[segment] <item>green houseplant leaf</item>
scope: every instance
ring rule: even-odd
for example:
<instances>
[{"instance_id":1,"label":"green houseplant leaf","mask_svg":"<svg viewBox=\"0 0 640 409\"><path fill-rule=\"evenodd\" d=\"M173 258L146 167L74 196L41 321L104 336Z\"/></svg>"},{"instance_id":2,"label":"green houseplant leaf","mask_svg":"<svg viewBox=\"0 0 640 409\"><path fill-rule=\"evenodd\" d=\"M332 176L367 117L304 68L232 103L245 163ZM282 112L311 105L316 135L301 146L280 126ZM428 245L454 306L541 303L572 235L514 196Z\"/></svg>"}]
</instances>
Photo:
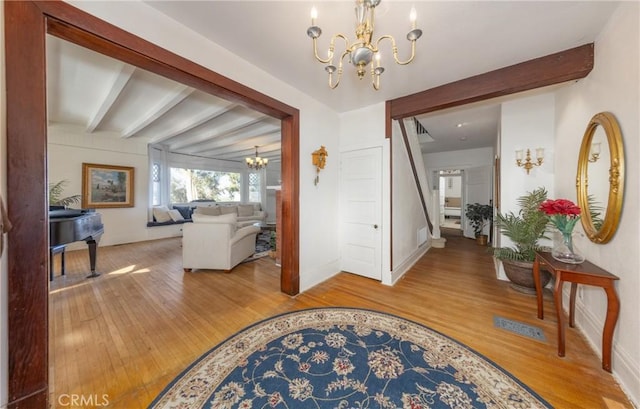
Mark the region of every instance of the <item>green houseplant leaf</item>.
<instances>
[{"instance_id":1,"label":"green houseplant leaf","mask_svg":"<svg viewBox=\"0 0 640 409\"><path fill-rule=\"evenodd\" d=\"M514 247L496 248L492 251L495 257L502 260L509 260L533 262L535 258L535 251L545 249L537 243L543 238L549 238L545 236L547 226L549 219L545 213L539 210L539 206L547 197L547 192L545 188L538 188L518 198L517 202L520 207L518 213L509 212L505 214L497 214L496 223L501 232L506 236L510 238L514 245Z\"/></svg>"},{"instance_id":2,"label":"green houseplant leaf","mask_svg":"<svg viewBox=\"0 0 640 409\"><path fill-rule=\"evenodd\" d=\"M64 187L68 184L68 180L63 180L53 183L49 183L49 205L65 206L65 207L70 205L80 203L81 199L81 195L63 196Z\"/></svg>"}]
</instances>

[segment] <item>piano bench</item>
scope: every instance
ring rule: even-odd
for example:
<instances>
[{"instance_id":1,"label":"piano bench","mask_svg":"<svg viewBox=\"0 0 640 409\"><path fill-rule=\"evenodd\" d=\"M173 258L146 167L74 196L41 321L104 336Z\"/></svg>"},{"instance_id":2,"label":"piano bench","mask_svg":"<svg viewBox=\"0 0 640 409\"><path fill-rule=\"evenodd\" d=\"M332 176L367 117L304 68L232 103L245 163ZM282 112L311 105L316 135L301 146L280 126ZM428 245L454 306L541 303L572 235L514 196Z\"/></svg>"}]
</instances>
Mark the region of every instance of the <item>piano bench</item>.
<instances>
[{"instance_id":1,"label":"piano bench","mask_svg":"<svg viewBox=\"0 0 640 409\"><path fill-rule=\"evenodd\" d=\"M50 271L49 269L50 277L50 281L53 281L54 277L54 256L57 254L61 254L61 275L65 275L65 251L66 245L58 245L50 247L50 259L49 257L50 265Z\"/></svg>"}]
</instances>

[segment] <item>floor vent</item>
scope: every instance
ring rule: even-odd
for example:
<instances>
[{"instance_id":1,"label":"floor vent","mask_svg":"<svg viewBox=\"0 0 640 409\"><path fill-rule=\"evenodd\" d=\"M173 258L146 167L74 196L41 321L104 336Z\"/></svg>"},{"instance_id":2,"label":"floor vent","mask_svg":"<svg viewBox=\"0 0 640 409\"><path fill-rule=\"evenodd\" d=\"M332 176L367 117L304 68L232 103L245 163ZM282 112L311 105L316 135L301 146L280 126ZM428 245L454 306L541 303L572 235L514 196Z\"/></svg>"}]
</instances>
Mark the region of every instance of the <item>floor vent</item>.
<instances>
[{"instance_id":1,"label":"floor vent","mask_svg":"<svg viewBox=\"0 0 640 409\"><path fill-rule=\"evenodd\" d=\"M494 326L498 328L506 330L517 334L523 336L531 338L537 340L541 341L546 342L546 338L543 331L539 327L533 326L527 324L497 316L494 316Z\"/></svg>"}]
</instances>

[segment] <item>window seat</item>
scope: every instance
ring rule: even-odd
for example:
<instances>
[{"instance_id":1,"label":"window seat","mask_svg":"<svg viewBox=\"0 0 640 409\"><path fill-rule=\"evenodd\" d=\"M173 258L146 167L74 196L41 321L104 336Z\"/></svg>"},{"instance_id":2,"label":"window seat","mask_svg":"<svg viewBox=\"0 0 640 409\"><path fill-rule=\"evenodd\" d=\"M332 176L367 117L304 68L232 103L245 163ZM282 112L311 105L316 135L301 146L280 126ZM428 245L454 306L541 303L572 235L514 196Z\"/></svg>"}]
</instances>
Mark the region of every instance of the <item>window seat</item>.
<instances>
[{"instance_id":1,"label":"window seat","mask_svg":"<svg viewBox=\"0 0 640 409\"><path fill-rule=\"evenodd\" d=\"M174 225L179 224L190 223L193 221L190 219L183 219L185 220L171 221L161 222L153 221L147 222L147 227L152 227L163 226Z\"/></svg>"}]
</instances>

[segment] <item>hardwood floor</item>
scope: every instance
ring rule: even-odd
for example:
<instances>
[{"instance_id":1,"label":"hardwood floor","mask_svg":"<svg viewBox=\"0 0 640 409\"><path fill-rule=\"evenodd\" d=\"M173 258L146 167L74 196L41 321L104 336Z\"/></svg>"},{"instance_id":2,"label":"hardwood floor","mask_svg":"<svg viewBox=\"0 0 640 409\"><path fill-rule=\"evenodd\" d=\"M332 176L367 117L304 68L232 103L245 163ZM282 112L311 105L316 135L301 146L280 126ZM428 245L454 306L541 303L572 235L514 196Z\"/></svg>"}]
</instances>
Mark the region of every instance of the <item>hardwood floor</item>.
<instances>
[{"instance_id":1,"label":"hardwood floor","mask_svg":"<svg viewBox=\"0 0 640 409\"><path fill-rule=\"evenodd\" d=\"M564 359L556 356L555 322L551 293L545 295L546 320L536 319L535 297L521 294L510 289L508 283L496 280L491 256L473 241L459 236L449 236L445 249L431 249L393 288L349 273L342 273L293 298L279 292L279 272L271 259L265 258L238 266L229 274L216 271L182 272L180 238L100 248L98 262L99 277L87 280L88 258L86 251L67 252L67 276L56 276L50 287L50 400L53 407L62 407L73 394L102 403L99 399L107 399L109 408L145 408L169 382L199 356L239 330L259 320L281 313L304 308L328 306L353 306L384 311L422 323L463 343L492 360L526 384L557 408L633 408L610 374L602 370L600 360L577 330L567 329L567 354ZM547 339L544 343L493 327L494 314L536 326L543 330Z\"/></svg>"}]
</instances>

